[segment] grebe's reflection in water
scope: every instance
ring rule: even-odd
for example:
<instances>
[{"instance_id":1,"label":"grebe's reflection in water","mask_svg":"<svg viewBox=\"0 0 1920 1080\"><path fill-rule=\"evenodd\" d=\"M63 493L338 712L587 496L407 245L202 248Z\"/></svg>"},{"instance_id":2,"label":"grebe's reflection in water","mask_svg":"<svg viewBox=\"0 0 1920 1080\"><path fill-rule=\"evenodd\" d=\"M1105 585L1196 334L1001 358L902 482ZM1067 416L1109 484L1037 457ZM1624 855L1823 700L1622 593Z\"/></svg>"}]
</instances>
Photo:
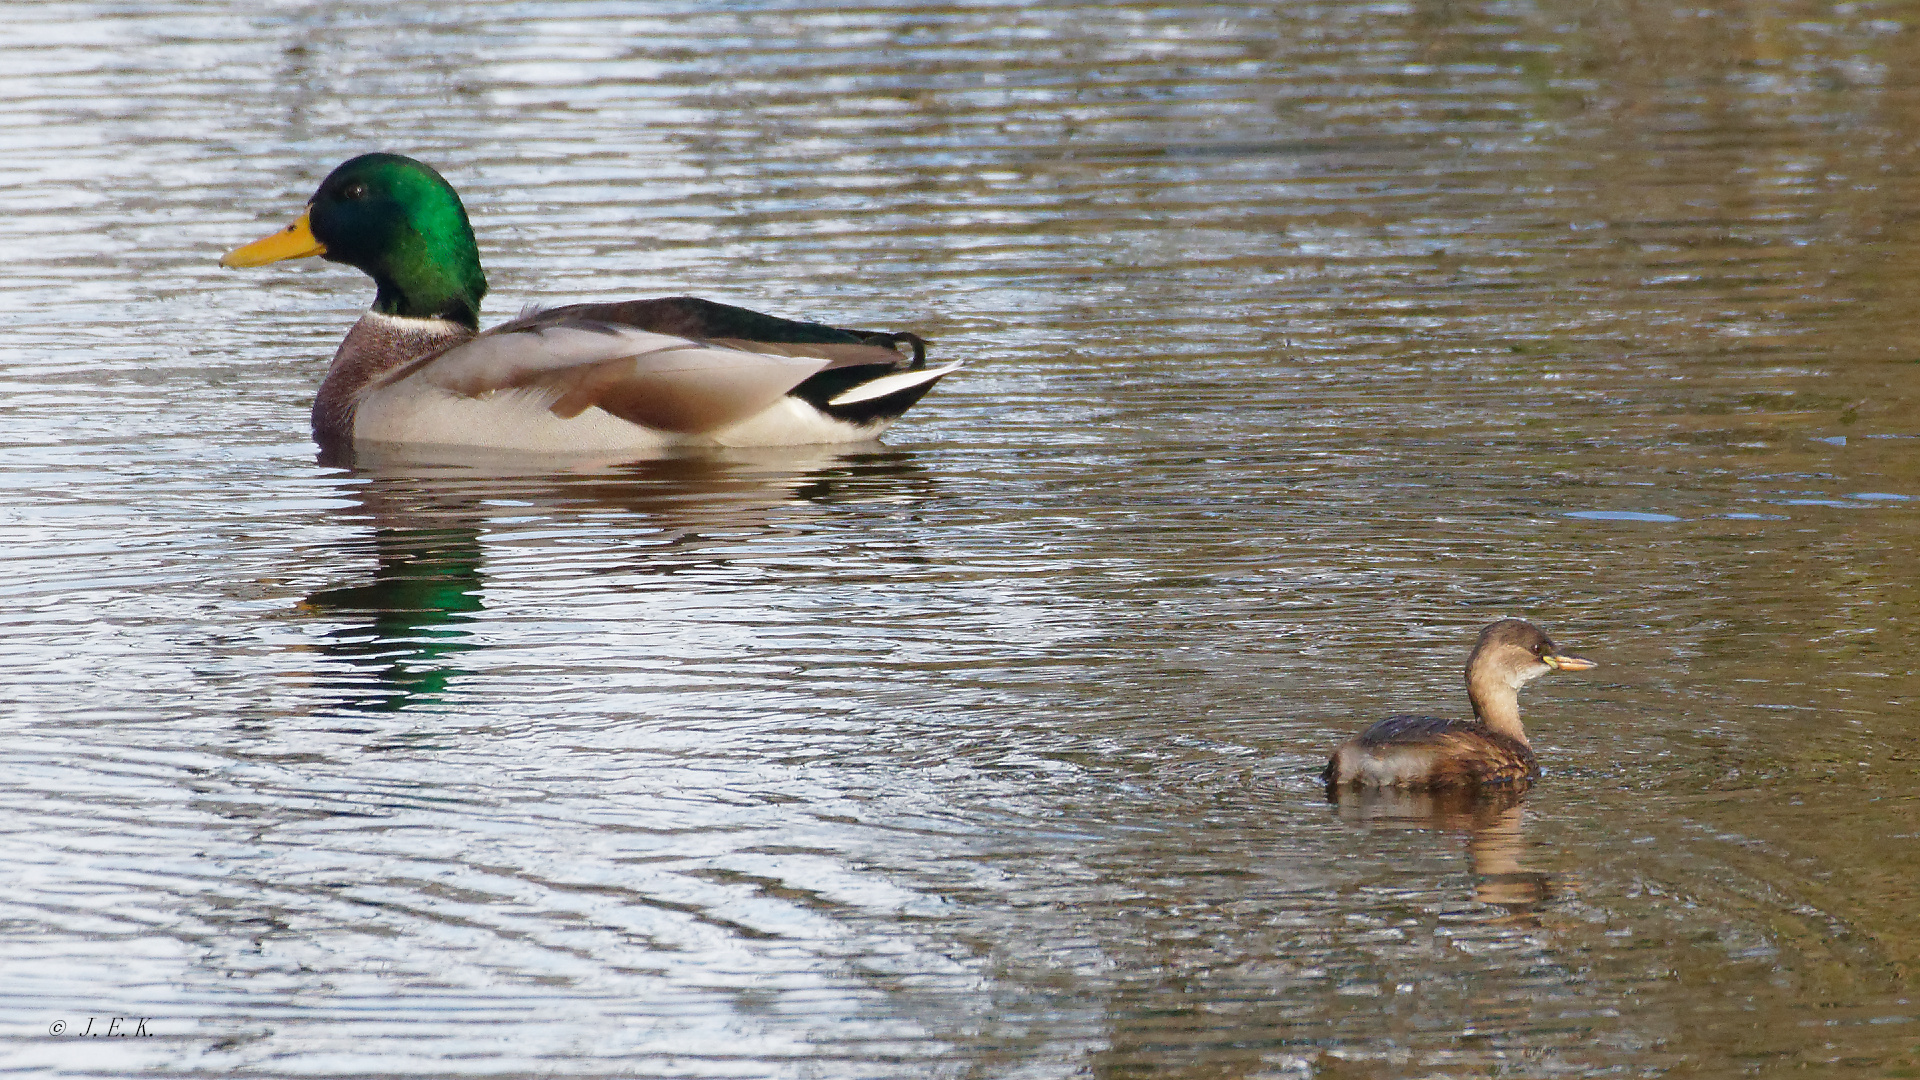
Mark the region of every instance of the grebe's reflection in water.
<instances>
[{"instance_id":1,"label":"grebe's reflection in water","mask_svg":"<svg viewBox=\"0 0 1920 1080\"><path fill-rule=\"evenodd\" d=\"M1342 820L1371 828L1423 830L1466 836L1466 849L1475 879L1474 896L1477 901L1505 908L1511 918L1531 920L1541 905L1553 897L1556 885L1555 875L1525 868L1524 800L1529 785L1517 784L1474 789L1430 789L1352 788L1333 791L1335 811Z\"/></svg>"}]
</instances>

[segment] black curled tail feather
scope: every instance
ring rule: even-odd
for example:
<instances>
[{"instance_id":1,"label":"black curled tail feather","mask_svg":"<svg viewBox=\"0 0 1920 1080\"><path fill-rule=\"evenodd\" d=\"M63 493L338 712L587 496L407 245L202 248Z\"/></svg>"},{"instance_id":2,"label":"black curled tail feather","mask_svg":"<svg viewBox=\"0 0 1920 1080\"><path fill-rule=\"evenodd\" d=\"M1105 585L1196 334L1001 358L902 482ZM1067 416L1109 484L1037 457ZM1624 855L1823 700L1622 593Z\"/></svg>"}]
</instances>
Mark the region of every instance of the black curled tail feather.
<instances>
[{"instance_id":1,"label":"black curled tail feather","mask_svg":"<svg viewBox=\"0 0 1920 1080\"><path fill-rule=\"evenodd\" d=\"M833 328L841 332L855 336L862 343L886 348L897 352L900 345L905 344L912 348L912 360L907 370L920 370L926 366L927 341L915 334L907 332L891 332L869 331L846 328Z\"/></svg>"},{"instance_id":2,"label":"black curled tail feather","mask_svg":"<svg viewBox=\"0 0 1920 1080\"><path fill-rule=\"evenodd\" d=\"M895 369L880 364L827 369L816 374L789 391L789 395L801 399L827 415L847 423L864 424L899 417L931 391L937 380L926 382L883 396L846 404L833 405L833 399L871 380L895 373Z\"/></svg>"}]
</instances>

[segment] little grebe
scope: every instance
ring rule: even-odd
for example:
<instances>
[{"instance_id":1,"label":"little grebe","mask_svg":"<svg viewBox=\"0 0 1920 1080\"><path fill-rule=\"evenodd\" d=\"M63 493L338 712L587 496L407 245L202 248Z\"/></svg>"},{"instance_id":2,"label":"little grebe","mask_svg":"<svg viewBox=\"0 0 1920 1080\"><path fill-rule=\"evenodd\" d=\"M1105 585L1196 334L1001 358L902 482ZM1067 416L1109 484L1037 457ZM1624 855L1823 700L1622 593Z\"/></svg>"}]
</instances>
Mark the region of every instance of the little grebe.
<instances>
[{"instance_id":1,"label":"little grebe","mask_svg":"<svg viewBox=\"0 0 1920 1080\"><path fill-rule=\"evenodd\" d=\"M1381 721L1338 747L1321 776L1330 789L1351 785L1412 788L1468 787L1532 780L1540 773L1518 713L1517 692L1526 682L1552 671L1586 670L1597 666L1591 660L1558 652L1553 642L1537 627L1521 619L1503 619L1484 628L1466 665L1466 683L1475 718L1469 721L1400 714Z\"/></svg>"}]
</instances>

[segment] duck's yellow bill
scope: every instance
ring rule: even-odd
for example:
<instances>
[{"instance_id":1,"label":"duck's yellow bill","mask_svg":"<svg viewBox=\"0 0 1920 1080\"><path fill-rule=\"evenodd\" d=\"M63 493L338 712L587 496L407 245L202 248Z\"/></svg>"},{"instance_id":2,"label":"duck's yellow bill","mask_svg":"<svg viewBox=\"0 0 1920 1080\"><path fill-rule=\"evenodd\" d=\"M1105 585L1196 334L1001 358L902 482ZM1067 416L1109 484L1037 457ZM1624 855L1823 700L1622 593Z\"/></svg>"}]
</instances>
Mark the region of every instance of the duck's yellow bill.
<instances>
[{"instance_id":1,"label":"duck's yellow bill","mask_svg":"<svg viewBox=\"0 0 1920 1080\"><path fill-rule=\"evenodd\" d=\"M220 260L220 265L227 268L242 268L258 266L284 260L325 254L325 246L314 237L310 229L308 213L304 213L287 228L226 253Z\"/></svg>"},{"instance_id":2,"label":"duck's yellow bill","mask_svg":"<svg viewBox=\"0 0 1920 1080\"><path fill-rule=\"evenodd\" d=\"M1552 669L1563 671L1574 671L1589 670L1598 666L1596 662L1577 656L1565 654L1550 654L1541 658Z\"/></svg>"}]
</instances>

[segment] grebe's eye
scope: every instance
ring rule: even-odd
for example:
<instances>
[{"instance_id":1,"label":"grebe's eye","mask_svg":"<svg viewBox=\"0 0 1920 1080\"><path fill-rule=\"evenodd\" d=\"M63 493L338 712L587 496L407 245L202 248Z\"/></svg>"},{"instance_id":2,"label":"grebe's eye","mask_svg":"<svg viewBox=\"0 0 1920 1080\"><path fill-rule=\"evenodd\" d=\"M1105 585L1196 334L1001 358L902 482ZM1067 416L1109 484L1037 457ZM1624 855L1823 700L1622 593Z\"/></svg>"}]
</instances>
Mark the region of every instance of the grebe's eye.
<instances>
[{"instance_id":1,"label":"grebe's eye","mask_svg":"<svg viewBox=\"0 0 1920 1080\"><path fill-rule=\"evenodd\" d=\"M339 196L346 200L357 200L364 199L368 193L367 185L360 181L351 181L340 189Z\"/></svg>"}]
</instances>

